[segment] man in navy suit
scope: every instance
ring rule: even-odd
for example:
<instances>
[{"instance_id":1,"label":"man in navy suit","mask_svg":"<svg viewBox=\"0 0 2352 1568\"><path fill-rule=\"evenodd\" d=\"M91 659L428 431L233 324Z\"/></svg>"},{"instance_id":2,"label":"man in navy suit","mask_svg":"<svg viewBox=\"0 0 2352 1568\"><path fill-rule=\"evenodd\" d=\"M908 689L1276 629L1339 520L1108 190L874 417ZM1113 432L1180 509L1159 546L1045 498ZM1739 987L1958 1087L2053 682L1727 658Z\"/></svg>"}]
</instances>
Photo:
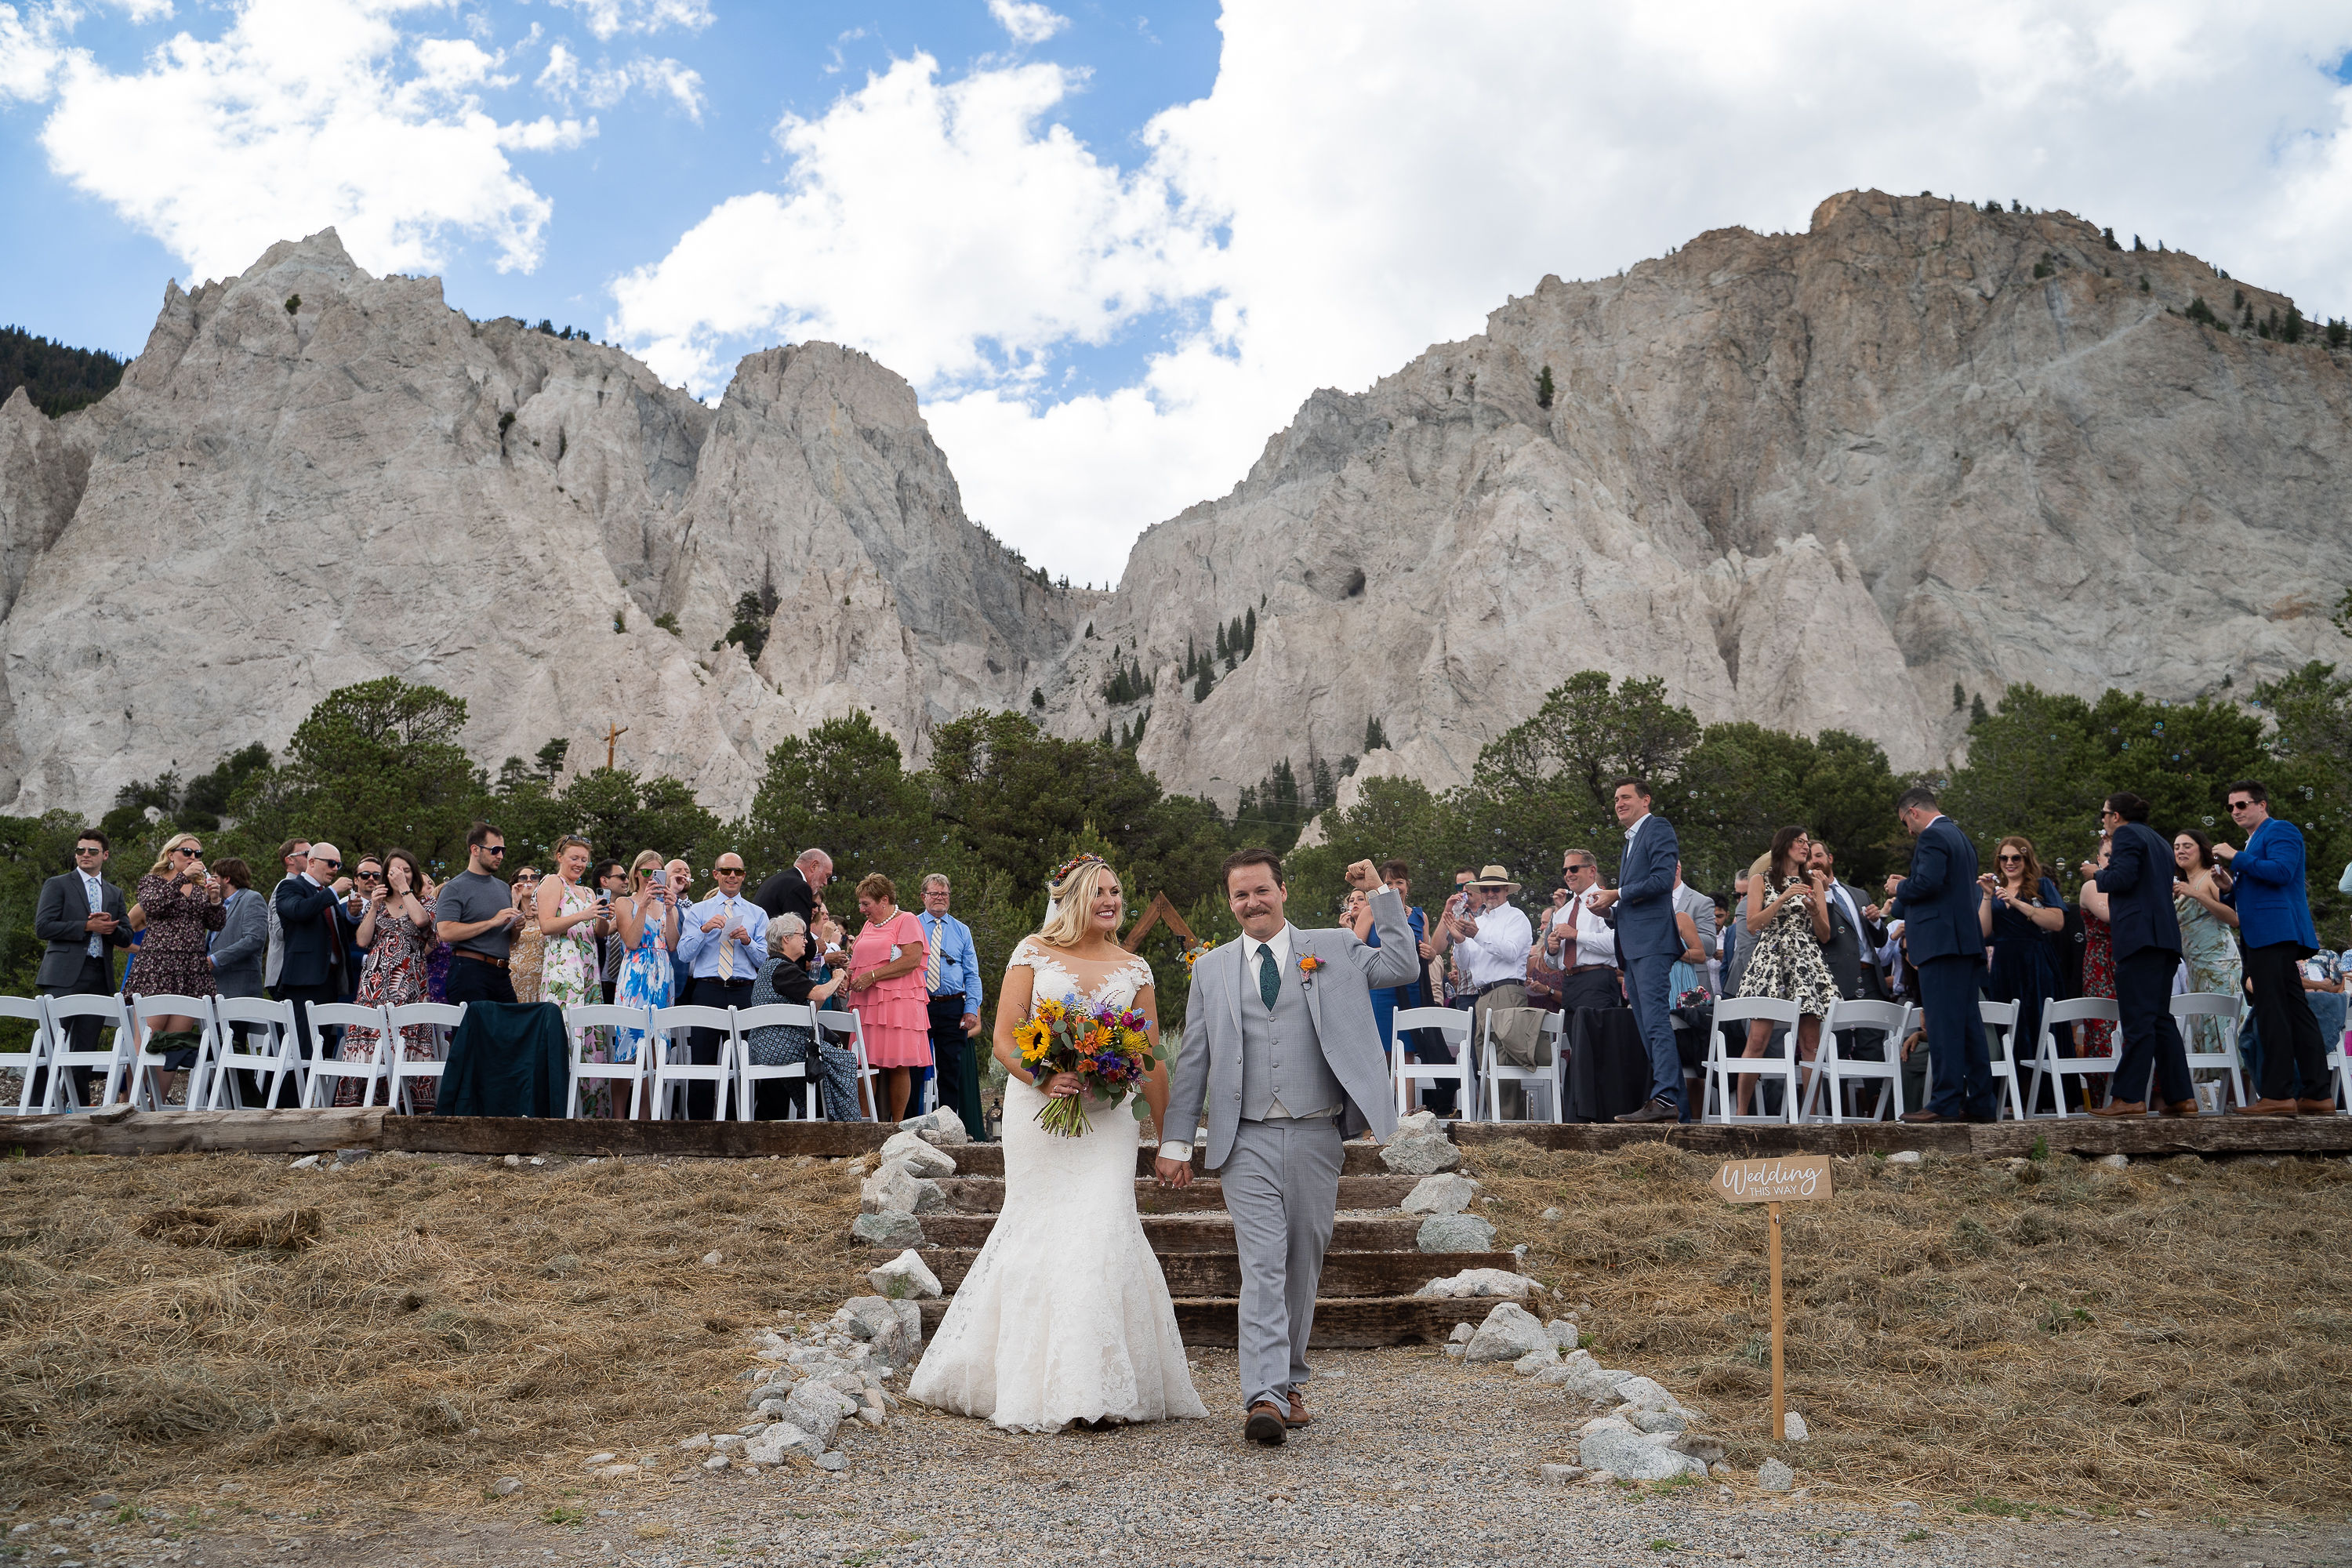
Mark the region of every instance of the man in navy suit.
<instances>
[{"instance_id":1,"label":"man in navy suit","mask_svg":"<svg viewBox=\"0 0 2352 1568\"><path fill-rule=\"evenodd\" d=\"M1615 1118L1620 1122L1643 1123L1682 1120L1685 1097L1680 1058L1673 1037L1669 970L1684 950L1675 924L1673 896L1681 852L1673 825L1651 813L1652 790L1645 781L1627 777L1613 784L1613 807L1628 841L1616 889L1596 889L1586 896L1595 910L1616 908L1617 946L1628 998L1653 1070L1652 1096L1643 1108Z\"/></svg>"},{"instance_id":2,"label":"man in navy suit","mask_svg":"<svg viewBox=\"0 0 2352 1568\"><path fill-rule=\"evenodd\" d=\"M1916 838L1908 877L1888 877L1885 886L1892 910L1904 918L1907 955L1921 995L1935 1081L1934 1098L1927 1108L1904 1114L1906 1122L1993 1121L1998 1114L1979 999L1985 943L1979 919L1979 860L1972 844L1939 809L1933 792L1915 786L1899 795L1895 807L1905 828Z\"/></svg>"},{"instance_id":3,"label":"man in navy suit","mask_svg":"<svg viewBox=\"0 0 2352 1568\"><path fill-rule=\"evenodd\" d=\"M2093 1114L2114 1117L2144 1116L2151 1065L2167 1116L2195 1115L2198 1109L2182 1039L2168 1007L2173 980L2180 961L2181 941L2172 894L2175 868L2172 847L2148 826L2149 803L2133 793L2119 792L2105 797L2101 818L2111 840L2108 868L2093 871L2096 886L2108 895L2116 994L2125 1046L2111 1080L2109 1104L2092 1108Z\"/></svg>"},{"instance_id":4,"label":"man in navy suit","mask_svg":"<svg viewBox=\"0 0 2352 1568\"><path fill-rule=\"evenodd\" d=\"M2260 1098L2242 1113L2282 1116L2334 1114L2335 1110L2322 1032L2303 988L2300 964L2318 949L2305 888L2305 849L2301 833L2292 823L2269 816L2265 786L2249 779L2229 786L2227 806L2236 825L2251 835L2243 849L2217 843L2214 854L2229 865L2233 877L2229 899L2238 913L2250 995L2261 1044Z\"/></svg>"}]
</instances>

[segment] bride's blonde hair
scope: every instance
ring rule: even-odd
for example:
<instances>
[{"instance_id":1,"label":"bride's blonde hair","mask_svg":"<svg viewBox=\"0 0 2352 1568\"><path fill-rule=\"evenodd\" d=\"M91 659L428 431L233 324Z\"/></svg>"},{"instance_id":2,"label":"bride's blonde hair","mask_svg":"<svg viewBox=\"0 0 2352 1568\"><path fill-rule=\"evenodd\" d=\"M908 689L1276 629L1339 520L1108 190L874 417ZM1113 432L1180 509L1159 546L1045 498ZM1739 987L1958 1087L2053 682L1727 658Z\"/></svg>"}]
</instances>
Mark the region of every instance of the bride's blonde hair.
<instances>
[{"instance_id":1,"label":"bride's blonde hair","mask_svg":"<svg viewBox=\"0 0 2352 1568\"><path fill-rule=\"evenodd\" d=\"M1068 868L1050 885L1055 909L1037 934L1040 940L1051 945L1066 948L1075 947L1088 929L1092 901L1103 879L1117 880L1117 874L1106 862L1092 857L1082 857ZM1122 889L1120 920L1124 922L1125 905Z\"/></svg>"}]
</instances>

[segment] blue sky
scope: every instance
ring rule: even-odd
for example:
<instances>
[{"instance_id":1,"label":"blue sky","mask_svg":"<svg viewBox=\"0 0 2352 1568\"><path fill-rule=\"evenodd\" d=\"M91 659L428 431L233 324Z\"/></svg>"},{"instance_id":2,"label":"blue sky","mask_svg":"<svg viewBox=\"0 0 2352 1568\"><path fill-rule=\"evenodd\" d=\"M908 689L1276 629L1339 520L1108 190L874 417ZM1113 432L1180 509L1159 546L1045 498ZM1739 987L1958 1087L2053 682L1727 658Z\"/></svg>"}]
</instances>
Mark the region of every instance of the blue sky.
<instances>
[{"instance_id":1,"label":"blue sky","mask_svg":"<svg viewBox=\"0 0 2352 1568\"><path fill-rule=\"evenodd\" d=\"M2323 315L2352 314L2352 9L2334 2L2051 0L1962 14L1845 0L1655 0L1639 8L1575 0L1243 0L1143 8L1061 0L931 0L881 8L704 0L0 0L0 318L69 342L133 352L142 343L165 283L240 271L271 242L331 224L371 271L438 271L457 308L574 325L625 342L670 381L715 398L744 352L817 337L860 346L913 383L975 518L1073 579L1110 581L1140 529L1229 488L1315 387L1361 388L1552 273L1601 277L1720 225L1800 230L1822 197L1855 185L2014 197L2189 248Z\"/></svg>"}]
</instances>

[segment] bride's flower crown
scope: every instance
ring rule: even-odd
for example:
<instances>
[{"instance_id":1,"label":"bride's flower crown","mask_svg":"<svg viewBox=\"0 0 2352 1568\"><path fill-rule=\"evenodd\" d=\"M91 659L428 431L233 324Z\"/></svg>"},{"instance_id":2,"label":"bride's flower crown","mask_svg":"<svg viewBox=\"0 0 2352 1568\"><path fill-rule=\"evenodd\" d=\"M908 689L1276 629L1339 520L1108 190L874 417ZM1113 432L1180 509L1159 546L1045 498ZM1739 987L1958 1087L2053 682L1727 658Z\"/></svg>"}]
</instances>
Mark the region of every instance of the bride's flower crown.
<instances>
[{"instance_id":1,"label":"bride's flower crown","mask_svg":"<svg viewBox=\"0 0 2352 1568\"><path fill-rule=\"evenodd\" d=\"M1108 864L1100 857L1088 853L1082 853L1067 860L1055 869L1049 880L1049 885L1057 888L1064 885L1074 872L1090 864L1100 865Z\"/></svg>"}]
</instances>

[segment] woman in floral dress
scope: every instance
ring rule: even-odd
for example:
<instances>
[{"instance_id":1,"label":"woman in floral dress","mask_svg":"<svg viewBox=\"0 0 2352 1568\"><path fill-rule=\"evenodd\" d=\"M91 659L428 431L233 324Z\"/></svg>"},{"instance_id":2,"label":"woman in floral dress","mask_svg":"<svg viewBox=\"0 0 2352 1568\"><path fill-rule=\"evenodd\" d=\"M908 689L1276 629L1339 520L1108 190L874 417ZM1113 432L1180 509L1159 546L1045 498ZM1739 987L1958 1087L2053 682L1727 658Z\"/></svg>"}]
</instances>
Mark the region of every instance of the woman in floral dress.
<instances>
[{"instance_id":1,"label":"woman in floral dress","mask_svg":"<svg viewBox=\"0 0 2352 1568\"><path fill-rule=\"evenodd\" d=\"M213 997L217 990L207 952L207 933L224 927L226 887L207 872L197 836L182 832L168 840L156 863L138 885L137 899L145 919L135 972L136 994ZM152 1020L153 1047L163 1051L166 1067L159 1088L167 1103L179 1090L180 1079L194 1068L201 1037L197 1019L167 1016Z\"/></svg>"},{"instance_id":2,"label":"woman in floral dress","mask_svg":"<svg viewBox=\"0 0 2352 1568\"><path fill-rule=\"evenodd\" d=\"M541 882L535 901L543 944L540 991L542 1001L567 1007L602 1004L596 929L602 914L596 891L583 883L593 855L587 840L569 834L556 842L554 873ZM579 1031L574 1043L583 1061L604 1062L609 1059L607 1030L593 1028ZM593 1080L593 1093L583 1084L583 1112L595 1116L611 1115L610 1080Z\"/></svg>"},{"instance_id":3,"label":"woman in floral dress","mask_svg":"<svg viewBox=\"0 0 2352 1568\"><path fill-rule=\"evenodd\" d=\"M673 1005L674 955L679 934L678 909L661 855L647 849L637 857L629 875L631 891L614 907L614 933L624 953L615 985L614 1005L636 1008L661 1008ZM612 1058L619 1062L634 1061L644 1032L620 1029L613 1041ZM625 1113L625 1100L614 1094L613 1114ZM649 1109L649 1092L643 1108Z\"/></svg>"},{"instance_id":4,"label":"woman in floral dress","mask_svg":"<svg viewBox=\"0 0 2352 1568\"><path fill-rule=\"evenodd\" d=\"M425 1000L426 964L435 921L430 904L418 891L425 884L420 862L407 850L394 847L383 854L383 881L376 888L354 937L370 956L353 998L360 1006L401 1005ZM396 1050L412 1060L433 1057L436 1036L428 1026L404 1027ZM341 1054L344 1060L364 1060L376 1050L378 1031L352 1026L346 1028ZM437 1080L422 1077L408 1082L416 1114L431 1114L436 1101ZM373 1086L347 1077L337 1081L335 1104L359 1106Z\"/></svg>"},{"instance_id":5,"label":"woman in floral dress","mask_svg":"<svg viewBox=\"0 0 2352 1568\"><path fill-rule=\"evenodd\" d=\"M511 882L517 908L522 912L522 921L514 930L509 956L510 983L518 1004L535 1004L541 1000L541 973L545 942L538 922L537 894L541 879L535 868L526 866L516 872Z\"/></svg>"},{"instance_id":6,"label":"woman in floral dress","mask_svg":"<svg viewBox=\"0 0 2352 1568\"><path fill-rule=\"evenodd\" d=\"M2224 900L2230 887L2229 872L2216 863L2210 837L2196 829L2186 829L2174 837L2176 875L2173 901L2182 937L2183 957L2189 970L2189 991L2242 998L2242 963L2233 933L2239 922L2235 909ZM2221 1018L2195 1019L2191 1035L2193 1048L2201 1053L2228 1050L2235 1045L2235 1026Z\"/></svg>"},{"instance_id":7,"label":"woman in floral dress","mask_svg":"<svg viewBox=\"0 0 2352 1568\"><path fill-rule=\"evenodd\" d=\"M1766 997L1796 1002L1801 1008L1801 1022L1790 1045L1807 1063L1815 1058L1822 1019L1839 994L1821 949L1830 934L1826 898L1804 872L1811 847L1809 834L1799 826L1780 829L1759 873L1752 869L1745 915L1748 931L1756 934L1738 994L1744 998ZM1775 1026L1768 1020L1751 1022L1743 1057L1762 1058ZM1740 1077L1737 1114L1748 1116L1758 1078Z\"/></svg>"}]
</instances>

